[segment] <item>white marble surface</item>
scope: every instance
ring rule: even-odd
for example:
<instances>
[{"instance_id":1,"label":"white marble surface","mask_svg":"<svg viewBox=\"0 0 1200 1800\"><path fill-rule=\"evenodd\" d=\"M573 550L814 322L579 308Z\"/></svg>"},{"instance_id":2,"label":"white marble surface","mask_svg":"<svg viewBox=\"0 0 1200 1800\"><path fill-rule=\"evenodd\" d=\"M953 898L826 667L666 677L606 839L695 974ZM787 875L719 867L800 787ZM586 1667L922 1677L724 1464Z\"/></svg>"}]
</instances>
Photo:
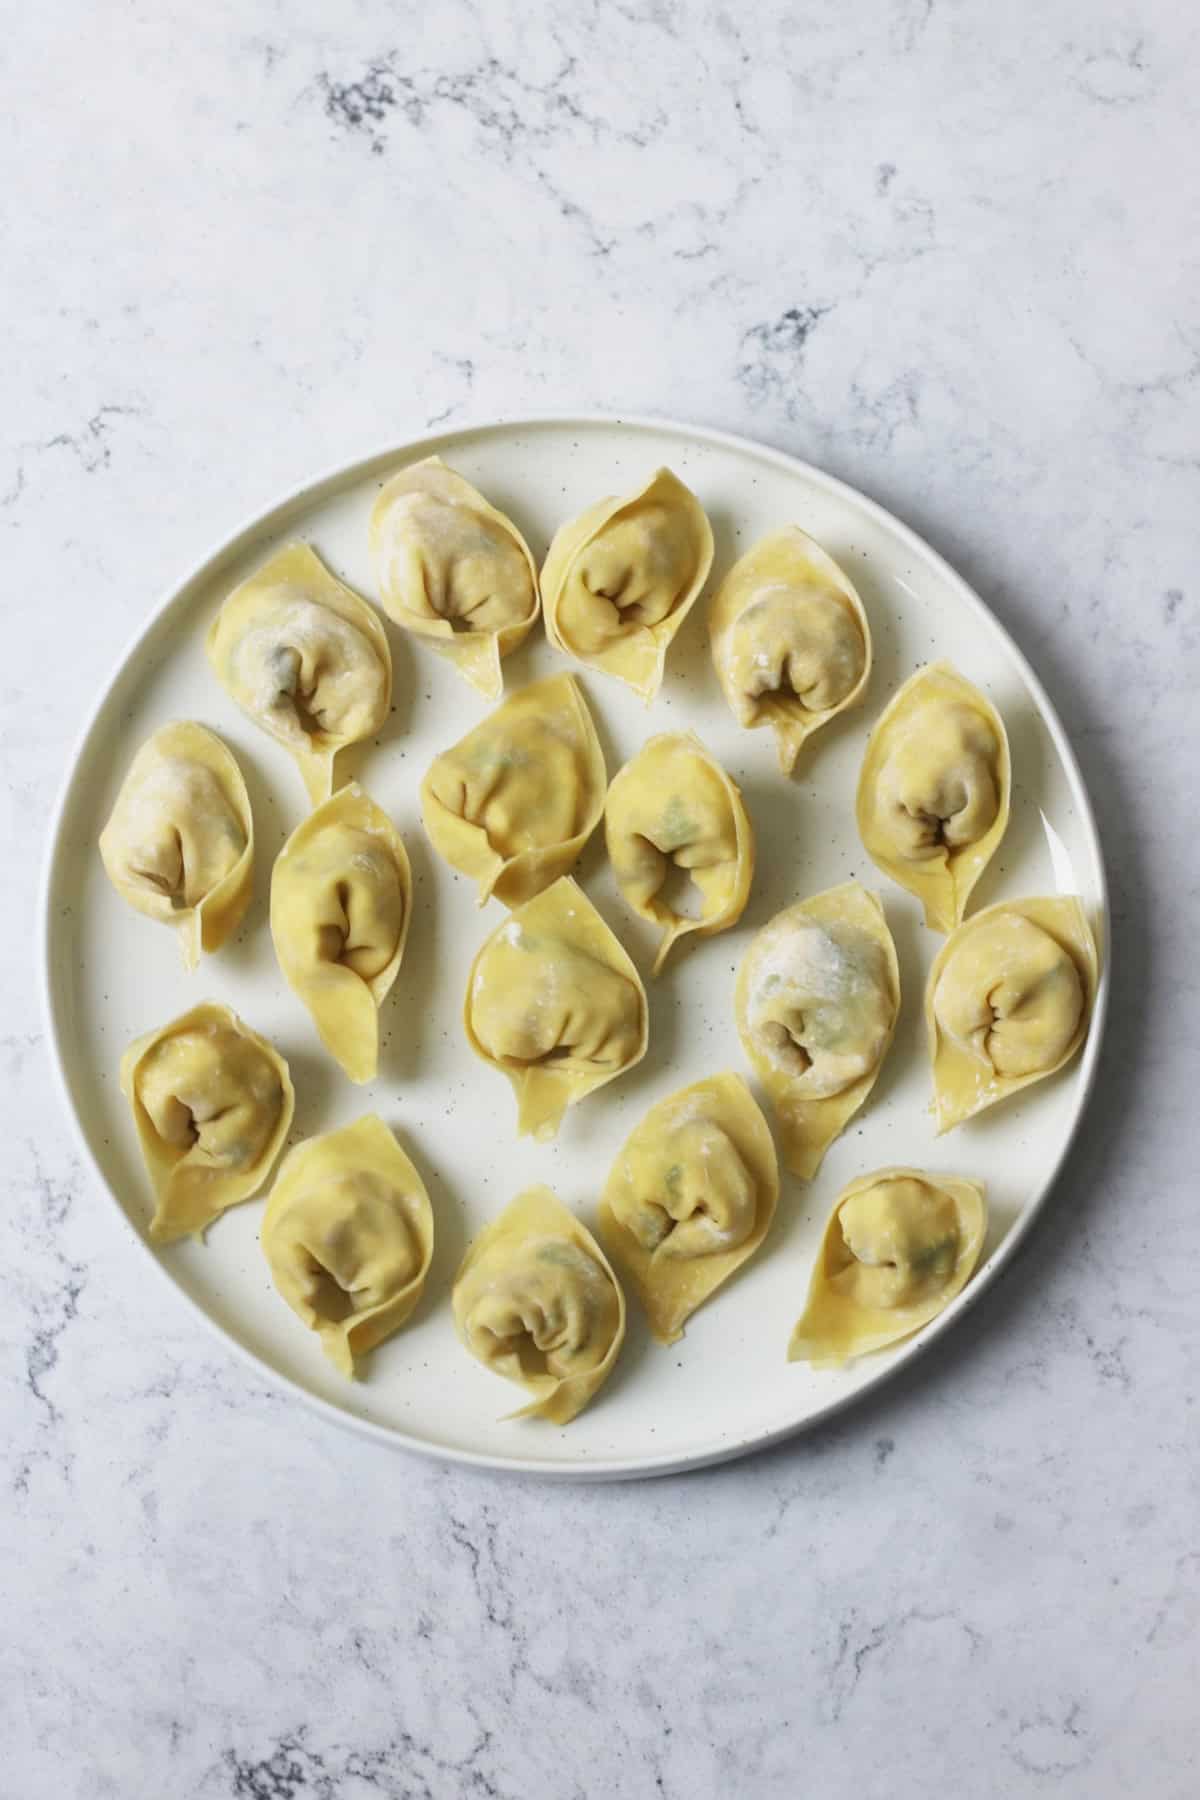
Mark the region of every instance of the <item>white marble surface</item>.
<instances>
[{"instance_id":1,"label":"white marble surface","mask_svg":"<svg viewBox=\"0 0 1200 1800\"><path fill-rule=\"evenodd\" d=\"M237 1800L366 1800L366 1796L1040 1795L1188 1800L1199 1791L1200 1223L1196 1189L1196 838L1180 828L1197 769L1199 362L1195 101L1200 41L1192 10L1171 0L1050 0L1023 13L973 0L851 0L850 4L354 5L66 3L9 12L2 147L7 351L0 490L6 588L2 731L4 1160L0 1713L4 1792L36 1796L228 1796ZM81 711L156 594L231 525L315 468L436 421L589 406L660 411L744 430L818 461L892 506L954 560L1015 631L1061 707L1099 804L1116 899L1115 1002L1101 1090L1056 1201L1015 1269L944 1349L833 1429L714 1473L616 1489L548 1488L428 1466L339 1434L257 1384L161 1285L143 1286L107 1204L84 1180L49 1083L28 931L44 826Z\"/></svg>"}]
</instances>

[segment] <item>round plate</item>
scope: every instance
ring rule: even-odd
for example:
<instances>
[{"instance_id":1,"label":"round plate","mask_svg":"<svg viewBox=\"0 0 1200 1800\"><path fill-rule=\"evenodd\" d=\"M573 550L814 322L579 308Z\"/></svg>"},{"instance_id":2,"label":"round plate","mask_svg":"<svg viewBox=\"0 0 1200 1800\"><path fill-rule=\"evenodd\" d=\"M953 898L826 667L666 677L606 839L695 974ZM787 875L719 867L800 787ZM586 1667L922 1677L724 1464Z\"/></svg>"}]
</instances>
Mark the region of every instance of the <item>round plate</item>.
<instances>
[{"instance_id":1,"label":"round plate","mask_svg":"<svg viewBox=\"0 0 1200 1800\"><path fill-rule=\"evenodd\" d=\"M648 1474L724 1459L783 1436L849 1403L948 1330L1006 1263L1048 1192L1078 1124L1099 1054L1108 982L1103 978L1089 1041L1070 1069L939 1141L934 1137L921 1011L924 976L942 940L922 927L916 902L875 870L857 838L852 797L868 728L896 687L920 663L946 656L992 696L1010 732L1015 789L1009 832L973 898L973 910L1002 897L1061 891L1081 894L1105 956L1108 940L1104 871L1091 807L1061 724L1026 661L972 590L912 532L847 486L780 453L722 433L649 420L578 417L485 425L391 447L308 485L235 534L169 595L125 657L84 732L55 822L44 887L45 973L51 1040L85 1151L141 1249L147 1258L249 1359L327 1414L388 1442L467 1462L576 1477ZM357 776L400 826L413 860L416 902L405 960L383 1014L380 1077L360 1090L342 1078L277 969L267 923L268 873L285 836L307 812L303 784L289 756L239 712L209 672L204 631L225 593L285 540L307 538L343 580L373 598L366 525L374 495L392 470L436 451L514 519L540 559L556 525L601 495L629 491L666 463L698 493L716 533L715 581L763 533L799 522L849 571L872 618L876 663L865 703L815 738L793 782L779 775L770 731L743 732L726 708L709 661L702 599L669 653L665 686L649 711L621 684L563 661L539 632L505 666L507 692L534 675L572 666L596 716L611 775L654 731L691 726L741 785L757 832L759 873L739 927L680 947L651 989L651 1047L641 1066L570 1111L555 1143L518 1140L510 1084L470 1053L459 1017L473 951L503 914L497 901L478 912L473 887L434 855L420 827L418 784L432 757L485 715L487 704L441 659L393 628L396 706L381 739L343 754L340 777ZM617 1148L654 1100L708 1073L745 1067L731 1013L735 970L752 933L785 904L855 876L882 895L899 952L904 996L898 1033L873 1095L809 1186L787 1178L768 1244L666 1349L650 1341L633 1299L626 1348L599 1399L568 1428L504 1418L522 1395L470 1359L453 1334L447 1293L469 1238L525 1185L544 1181L588 1221ZM151 1196L117 1075L124 1046L203 997L229 1003L288 1057L298 1095L294 1137L323 1131L373 1109L395 1128L428 1180L438 1239L426 1296L410 1324L371 1356L363 1381L344 1381L273 1289L257 1242L262 1200L232 1209L206 1240L152 1251L143 1237ZM992 1217L984 1260L963 1295L913 1341L836 1373L785 1360L825 1214L848 1179L893 1162L984 1178ZM186 975L175 936L129 909L106 881L95 842L135 748L161 723L186 716L213 726L235 751L247 779L257 827L256 897L238 939ZM596 833L576 873L646 973L655 934L622 903Z\"/></svg>"}]
</instances>

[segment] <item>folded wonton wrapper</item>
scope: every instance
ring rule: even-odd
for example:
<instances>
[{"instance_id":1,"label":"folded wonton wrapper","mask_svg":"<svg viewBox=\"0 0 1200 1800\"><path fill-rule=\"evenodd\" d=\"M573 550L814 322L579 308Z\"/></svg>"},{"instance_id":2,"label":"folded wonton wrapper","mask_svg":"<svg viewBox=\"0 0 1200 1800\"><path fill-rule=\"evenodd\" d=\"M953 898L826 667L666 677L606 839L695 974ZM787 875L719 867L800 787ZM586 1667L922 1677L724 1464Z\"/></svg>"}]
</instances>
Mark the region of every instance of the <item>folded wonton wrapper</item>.
<instances>
[{"instance_id":1,"label":"folded wonton wrapper","mask_svg":"<svg viewBox=\"0 0 1200 1800\"><path fill-rule=\"evenodd\" d=\"M138 911L177 928L186 967L194 970L202 952L214 952L237 930L252 895L254 831L248 795L237 761L218 737L196 722L177 722L162 727L140 746L131 764L98 844L105 868L116 891Z\"/></svg>"},{"instance_id":2,"label":"folded wonton wrapper","mask_svg":"<svg viewBox=\"0 0 1200 1800\"><path fill-rule=\"evenodd\" d=\"M220 682L248 716L289 750L300 768L312 805L327 799L333 789L334 761L339 750L380 730L387 718L391 702L392 664L386 632L373 608L327 570L310 545L296 542L279 551L227 597L207 633L207 653Z\"/></svg>"},{"instance_id":3,"label":"folded wonton wrapper","mask_svg":"<svg viewBox=\"0 0 1200 1800\"><path fill-rule=\"evenodd\" d=\"M625 899L640 915L663 927L664 935L652 968L657 975L676 939L692 932L708 937L736 923L747 903L754 872L754 834L738 787L692 733L666 733L650 739L613 780L605 806L606 839L610 860ZM673 864L688 874L702 901L698 917L677 914L660 892Z\"/></svg>"},{"instance_id":4,"label":"folded wonton wrapper","mask_svg":"<svg viewBox=\"0 0 1200 1800\"><path fill-rule=\"evenodd\" d=\"M568 871L602 817L607 770L593 721L574 678L562 674L521 687L460 741L435 759L421 785L423 822L434 847L455 868L478 882L480 906L493 894L511 908L531 898Z\"/></svg>"},{"instance_id":5,"label":"folded wonton wrapper","mask_svg":"<svg viewBox=\"0 0 1200 1800\"><path fill-rule=\"evenodd\" d=\"M165 1244L190 1234L199 1236L222 1211L252 1196L264 1182L286 1138L293 1117L294 1095L287 1064L274 1048L224 1006L205 1002L131 1044L120 1065L120 1085L131 1107L144 1161L153 1182L157 1204L148 1230L151 1240Z\"/></svg>"},{"instance_id":6,"label":"folded wonton wrapper","mask_svg":"<svg viewBox=\"0 0 1200 1800\"><path fill-rule=\"evenodd\" d=\"M806 1360L818 1367L835 1367L905 1339L938 1315L963 1288L976 1267L987 1231L987 1211L983 1184L968 1179L902 1167L888 1167L853 1180L837 1198L825 1228L811 1279L806 1308L789 1341L789 1361Z\"/></svg>"},{"instance_id":7,"label":"folded wonton wrapper","mask_svg":"<svg viewBox=\"0 0 1200 1800\"><path fill-rule=\"evenodd\" d=\"M771 1099L784 1143L785 1161L791 1172L808 1181L816 1174L826 1150L868 1098L892 1040L900 1003L899 969L894 945L879 899L853 880L784 909L757 933L742 962L736 987L736 1016L743 1047Z\"/></svg>"},{"instance_id":8,"label":"folded wonton wrapper","mask_svg":"<svg viewBox=\"0 0 1200 1800\"><path fill-rule=\"evenodd\" d=\"M932 966L926 989L925 1017L932 1064L935 1106L939 1134L1065 1066L1078 1051L1087 1035L1098 983L1098 950L1080 900L1071 895L999 902L970 918L949 937Z\"/></svg>"},{"instance_id":9,"label":"folded wonton wrapper","mask_svg":"<svg viewBox=\"0 0 1200 1800\"><path fill-rule=\"evenodd\" d=\"M860 775L856 805L860 837L877 866L922 902L927 927L951 932L963 917L969 896L1003 837L1008 822L1011 794L1010 752L1003 720L988 698L944 661L920 669L899 689L871 731Z\"/></svg>"},{"instance_id":10,"label":"folded wonton wrapper","mask_svg":"<svg viewBox=\"0 0 1200 1800\"><path fill-rule=\"evenodd\" d=\"M287 839L273 868L269 919L278 961L286 979L311 1014L324 1044L353 1082L364 1083L376 1077L378 1059L378 1011L395 981L404 952L412 909L412 878L407 852L396 826L356 783L348 784L314 810Z\"/></svg>"},{"instance_id":11,"label":"folded wonton wrapper","mask_svg":"<svg viewBox=\"0 0 1200 1800\"><path fill-rule=\"evenodd\" d=\"M592 1236L547 1187L534 1187L520 1194L471 1244L456 1277L452 1294L453 1320L462 1343L484 1366L524 1386L535 1398L511 1417L538 1416L565 1426L587 1405L610 1374L625 1335L625 1300L609 1262Z\"/></svg>"},{"instance_id":12,"label":"folded wonton wrapper","mask_svg":"<svg viewBox=\"0 0 1200 1800\"><path fill-rule=\"evenodd\" d=\"M710 524L696 497L670 470L662 468L634 495L602 499L556 532L542 569L541 585L547 633L555 647L625 682L649 702L660 688L667 649L702 589L712 564L713 542Z\"/></svg>"},{"instance_id":13,"label":"folded wonton wrapper","mask_svg":"<svg viewBox=\"0 0 1200 1800\"><path fill-rule=\"evenodd\" d=\"M775 735L781 769L792 772L806 738L862 698L872 667L872 645L868 617L855 587L838 564L799 527L789 526L762 539L734 564L715 595L708 621L713 662L729 705L739 723L750 730L769 724Z\"/></svg>"},{"instance_id":14,"label":"folded wonton wrapper","mask_svg":"<svg viewBox=\"0 0 1200 1800\"><path fill-rule=\"evenodd\" d=\"M277 1291L308 1328L319 1334L325 1354L345 1376L355 1375L355 1362L404 1325L421 1297L433 1254L434 1222L429 1197L419 1173L382 1120L370 1113L350 1125L301 1142L284 1157L267 1203L259 1239Z\"/></svg>"},{"instance_id":15,"label":"folded wonton wrapper","mask_svg":"<svg viewBox=\"0 0 1200 1800\"><path fill-rule=\"evenodd\" d=\"M387 615L455 664L461 675L489 699L497 700L503 691L502 660L526 638L540 610L537 569L527 545L511 521L435 455L400 471L386 483L375 503L370 522L371 554Z\"/></svg>"},{"instance_id":16,"label":"folded wonton wrapper","mask_svg":"<svg viewBox=\"0 0 1200 1800\"><path fill-rule=\"evenodd\" d=\"M518 1132L546 1139L556 1134L566 1108L634 1066L644 1056L648 1041L648 1009L645 991L635 966L609 927L573 879L566 876L520 907L484 942L470 970L464 1012L467 1039L479 1057L507 1073L519 1100Z\"/></svg>"},{"instance_id":17,"label":"folded wonton wrapper","mask_svg":"<svg viewBox=\"0 0 1200 1800\"><path fill-rule=\"evenodd\" d=\"M655 1338L668 1345L681 1337L684 1323L762 1244L773 1218L780 1189L774 1145L767 1124L741 1076L728 1073L703 1079L657 1102L634 1130L619 1153L606 1184L599 1214L599 1231L606 1248L637 1289Z\"/></svg>"}]
</instances>

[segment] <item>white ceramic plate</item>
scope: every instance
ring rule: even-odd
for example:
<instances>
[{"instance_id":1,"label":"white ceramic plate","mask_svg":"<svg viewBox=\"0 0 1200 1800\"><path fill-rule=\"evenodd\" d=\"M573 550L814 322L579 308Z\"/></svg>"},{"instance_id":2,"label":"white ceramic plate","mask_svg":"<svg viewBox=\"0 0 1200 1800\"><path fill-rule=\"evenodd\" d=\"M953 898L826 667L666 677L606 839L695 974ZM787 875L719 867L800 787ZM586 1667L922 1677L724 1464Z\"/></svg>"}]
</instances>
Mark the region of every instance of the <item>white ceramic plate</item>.
<instances>
[{"instance_id":1,"label":"white ceramic plate","mask_svg":"<svg viewBox=\"0 0 1200 1800\"><path fill-rule=\"evenodd\" d=\"M825 1417L947 1332L1004 1265L1048 1193L1080 1119L1100 1048L1107 980L1084 1053L1064 1074L939 1141L933 1135L921 1017L922 981L941 940L920 925L916 903L873 868L856 835L852 797L867 730L889 696L918 663L946 656L990 694L1005 716L1013 747L1014 797L1009 833L974 897L976 908L1002 897L1059 891L1081 894L1106 955L1109 934L1103 868L1092 812L1064 731L1028 664L981 602L934 552L876 505L812 467L730 435L654 421L581 417L486 425L396 446L306 486L236 534L169 595L124 659L83 735L54 828L45 884L45 963L51 1039L85 1150L140 1248L130 1287L155 1263L227 1339L296 1394L383 1441L467 1462L576 1477L645 1474L725 1459ZM342 578L373 598L366 525L373 497L391 470L435 450L514 518L540 558L556 525L602 494L629 490L665 462L696 490L715 527L714 581L758 536L789 521L803 525L851 572L871 616L877 657L866 703L818 736L793 783L778 774L771 733L740 731L724 705L708 658L703 599L669 653L664 690L649 711L618 682L582 673L612 774L652 732L692 726L742 786L758 835L758 874L749 907L736 930L679 948L651 992L651 1048L640 1067L571 1111L553 1145L517 1139L511 1087L468 1051L459 1016L468 964L503 909L476 910L473 887L434 856L419 823L418 782L429 761L488 710L448 664L393 628L396 707L383 737L343 760L400 825L414 864L416 907L404 965L385 1010L380 1079L358 1090L341 1077L276 968L265 912L269 872L279 846L307 809L292 759L237 711L209 671L202 640L224 593L286 539L307 537ZM668 1350L652 1344L631 1301L631 1329L615 1373L595 1404L566 1429L503 1418L520 1395L462 1351L453 1333L447 1291L469 1237L525 1185L545 1181L588 1220L617 1147L654 1100L712 1071L745 1068L732 1017L733 974L752 933L783 905L855 875L882 894L900 955L904 996L899 1032L871 1099L808 1188L788 1178L769 1243ZM205 996L229 1003L288 1056L298 1094L294 1136L315 1134L374 1109L396 1128L426 1176L437 1219L437 1249L425 1298L410 1326L372 1355L366 1380L343 1381L272 1288L257 1244L261 1199L231 1210L200 1243L152 1251L142 1236L151 1198L116 1071L126 1043ZM784 1357L830 1201L852 1176L894 1162L985 1178L992 1221L984 1261L963 1295L914 1341L840 1373L817 1373ZM154 728L181 716L211 724L233 748L246 775L257 826L256 898L238 940L187 976L174 935L128 909L106 882L95 843L133 751ZM598 831L584 855L579 877L646 972L653 937L616 894ZM566 665L538 633L505 665L507 688Z\"/></svg>"}]
</instances>

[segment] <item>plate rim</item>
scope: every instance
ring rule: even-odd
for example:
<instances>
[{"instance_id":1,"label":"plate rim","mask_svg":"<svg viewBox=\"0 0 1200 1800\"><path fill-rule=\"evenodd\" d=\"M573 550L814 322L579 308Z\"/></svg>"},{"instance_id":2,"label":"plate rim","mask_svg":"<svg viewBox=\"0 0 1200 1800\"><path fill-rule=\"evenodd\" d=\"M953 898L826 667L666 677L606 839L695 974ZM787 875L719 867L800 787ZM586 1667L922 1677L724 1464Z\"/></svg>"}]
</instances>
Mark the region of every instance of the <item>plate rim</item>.
<instances>
[{"instance_id":1,"label":"plate rim","mask_svg":"<svg viewBox=\"0 0 1200 1800\"><path fill-rule=\"evenodd\" d=\"M103 1192L123 1231L174 1293L220 1343L250 1370L335 1425L382 1446L442 1462L505 1474L584 1483L647 1478L709 1467L769 1448L827 1423L873 1394L926 1353L1001 1276L1044 1211L1074 1146L1095 1087L1107 1024L1112 952L1110 893L1103 844L1089 792L1068 734L1038 675L1012 634L965 578L928 541L870 495L800 457L740 433L654 414L592 410L487 416L385 443L334 464L247 516L162 591L113 664L92 707L72 740L51 813L38 884L37 972L41 1009L55 1086L85 1168ZM666 1452L634 1457L612 1456L574 1463L531 1455L503 1455L442 1445L341 1409L265 1361L223 1327L185 1288L134 1225L100 1167L73 1100L63 1053L52 968L57 876L64 852L63 836L88 742L128 664L185 590L197 586L214 567L288 512L382 461L435 453L437 446L472 435L538 430L547 427L668 432L773 463L789 475L798 475L871 515L923 559L928 559L981 621L999 634L1032 695L1062 764L1095 860L1102 942L1100 973L1089 1032L1080 1063L1080 1086L1072 1121L1037 1198L1025 1208L972 1280L944 1311L862 1384L791 1423L692 1453Z\"/></svg>"}]
</instances>

